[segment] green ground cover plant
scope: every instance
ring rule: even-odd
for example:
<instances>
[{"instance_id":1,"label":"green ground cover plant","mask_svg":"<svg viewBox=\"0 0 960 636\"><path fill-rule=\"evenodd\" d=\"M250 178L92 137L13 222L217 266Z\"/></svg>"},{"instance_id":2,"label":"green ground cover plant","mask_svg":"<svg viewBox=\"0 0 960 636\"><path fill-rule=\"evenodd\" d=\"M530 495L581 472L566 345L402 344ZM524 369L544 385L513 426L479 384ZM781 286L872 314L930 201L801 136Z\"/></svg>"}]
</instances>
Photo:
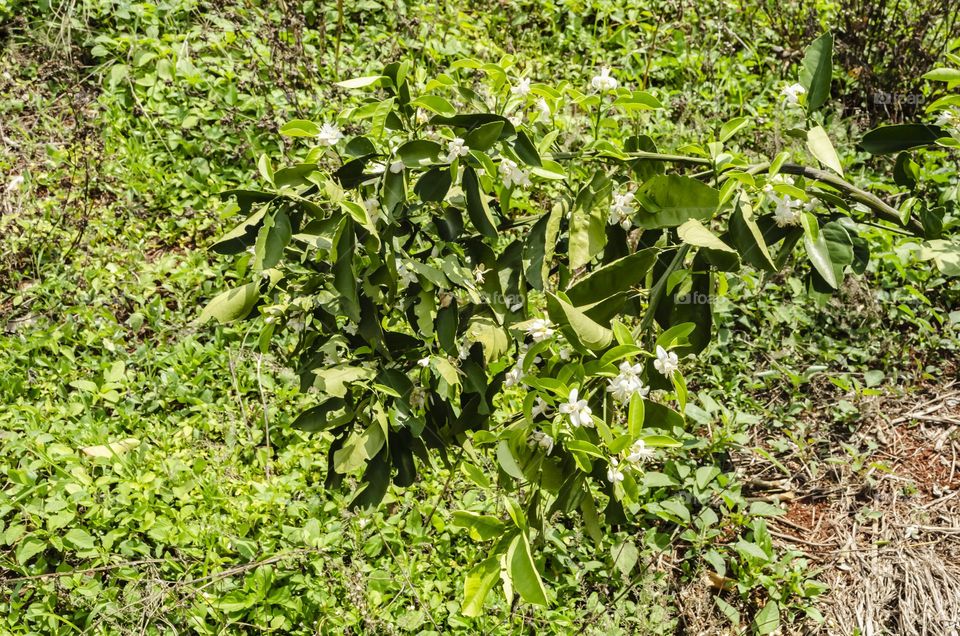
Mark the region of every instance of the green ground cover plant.
<instances>
[{"instance_id":1,"label":"green ground cover plant","mask_svg":"<svg viewBox=\"0 0 960 636\"><path fill-rule=\"evenodd\" d=\"M950 493L951 470L935 480L892 458L900 442L871 437L877 406L911 402L956 377L958 308L956 221L957 41L947 24L931 42L935 63L903 81L925 96L914 117L862 128L840 105L859 88L842 63L843 33L808 42L834 25L832 7L813 8L801 38L790 44L773 9L751 4L483 3L384 2L204 5L178 1L160 3L82 2L2 7L0 206L0 632L13 633L680 633L842 630L833 602L845 592L816 537L790 525L820 491L860 488L851 520L891 518L873 498L896 476L898 496L921 508ZM929 634L950 617L927 615Z\"/></svg>"}]
</instances>

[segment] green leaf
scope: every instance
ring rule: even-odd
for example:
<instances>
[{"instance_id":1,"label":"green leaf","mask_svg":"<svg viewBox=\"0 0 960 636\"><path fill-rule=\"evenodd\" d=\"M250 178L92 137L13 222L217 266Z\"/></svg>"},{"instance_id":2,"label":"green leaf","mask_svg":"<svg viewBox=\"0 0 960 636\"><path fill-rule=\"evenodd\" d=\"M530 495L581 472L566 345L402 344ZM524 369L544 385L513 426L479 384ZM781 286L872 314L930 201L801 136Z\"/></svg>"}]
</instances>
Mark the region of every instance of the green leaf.
<instances>
[{"instance_id":1,"label":"green leaf","mask_svg":"<svg viewBox=\"0 0 960 636\"><path fill-rule=\"evenodd\" d=\"M485 359L489 362L495 361L506 352L508 345L508 336L504 329L490 317L481 315L471 317L465 336L466 341L480 343L483 347Z\"/></svg>"},{"instance_id":2,"label":"green leaf","mask_svg":"<svg viewBox=\"0 0 960 636\"><path fill-rule=\"evenodd\" d=\"M874 154L887 154L915 148L935 145L937 140L947 134L938 126L919 124L902 124L900 125L883 126L872 130L865 134L861 141L860 146L867 152Z\"/></svg>"},{"instance_id":3,"label":"green leaf","mask_svg":"<svg viewBox=\"0 0 960 636\"><path fill-rule=\"evenodd\" d=\"M769 517L775 517L784 515L786 513L782 508L765 502L756 501L751 503L749 511L750 515Z\"/></svg>"},{"instance_id":4,"label":"green leaf","mask_svg":"<svg viewBox=\"0 0 960 636\"><path fill-rule=\"evenodd\" d=\"M776 271L776 267L767 247L761 231L751 214L738 203L729 220L729 237L739 254L742 261L761 270L771 272Z\"/></svg>"},{"instance_id":5,"label":"green leaf","mask_svg":"<svg viewBox=\"0 0 960 636\"><path fill-rule=\"evenodd\" d=\"M841 163L832 143L822 126L817 126L808 131L807 136L807 146L811 153L823 164L843 177L843 172Z\"/></svg>"},{"instance_id":6,"label":"green leaf","mask_svg":"<svg viewBox=\"0 0 960 636\"><path fill-rule=\"evenodd\" d=\"M521 533L512 541L507 554L507 561L509 565L509 571L513 586L523 600L529 603L545 606L548 604L545 588L538 572L532 556L529 543L525 533Z\"/></svg>"},{"instance_id":7,"label":"green leaf","mask_svg":"<svg viewBox=\"0 0 960 636\"><path fill-rule=\"evenodd\" d=\"M528 165L536 167L542 166L542 161L536 147L524 131L517 131L517 137L514 143L514 150L519 158Z\"/></svg>"},{"instance_id":8,"label":"green leaf","mask_svg":"<svg viewBox=\"0 0 960 636\"><path fill-rule=\"evenodd\" d=\"M450 188L452 184L452 176L448 167L433 167L421 176L414 188L415 193L425 202L442 202Z\"/></svg>"},{"instance_id":9,"label":"green leaf","mask_svg":"<svg viewBox=\"0 0 960 636\"><path fill-rule=\"evenodd\" d=\"M657 252L656 248L648 248L616 260L594 270L584 277L580 279L566 291L567 296L571 302L578 306L585 305L603 300L613 295L627 290L635 286L644 280L650 268L656 260Z\"/></svg>"},{"instance_id":10,"label":"green leaf","mask_svg":"<svg viewBox=\"0 0 960 636\"><path fill-rule=\"evenodd\" d=\"M589 184L578 193L570 219L569 254L569 266L573 271L590 262L596 255L602 251L606 243L606 210L600 207L599 203L607 198L612 188L612 183L602 171L597 171Z\"/></svg>"},{"instance_id":11,"label":"green leaf","mask_svg":"<svg viewBox=\"0 0 960 636\"><path fill-rule=\"evenodd\" d=\"M755 619L756 630L759 635L771 634L777 631L780 625L780 619L779 606L777 602L773 600L769 600L756 616Z\"/></svg>"},{"instance_id":12,"label":"green leaf","mask_svg":"<svg viewBox=\"0 0 960 636\"><path fill-rule=\"evenodd\" d=\"M292 426L297 429L312 432L327 430L348 422L353 418L353 412L346 403L344 399L335 397L326 400L322 403L303 412L293 421Z\"/></svg>"},{"instance_id":13,"label":"green leaf","mask_svg":"<svg viewBox=\"0 0 960 636\"><path fill-rule=\"evenodd\" d=\"M335 85L342 88L351 89L362 88L370 86L378 82L384 78L380 75L375 75L373 76L366 76L335 82Z\"/></svg>"},{"instance_id":14,"label":"green leaf","mask_svg":"<svg viewBox=\"0 0 960 636\"><path fill-rule=\"evenodd\" d=\"M498 461L502 469L510 476L521 480L525 479L522 469L515 459L507 441L502 439L497 446L496 453Z\"/></svg>"},{"instance_id":15,"label":"green leaf","mask_svg":"<svg viewBox=\"0 0 960 636\"><path fill-rule=\"evenodd\" d=\"M631 398L628 413L628 432L632 438L638 438L643 428L645 413L644 402L642 397L635 393Z\"/></svg>"},{"instance_id":16,"label":"green leaf","mask_svg":"<svg viewBox=\"0 0 960 636\"><path fill-rule=\"evenodd\" d=\"M960 82L960 69L946 68L941 67L932 70L924 74L922 77L931 81L952 82Z\"/></svg>"},{"instance_id":17,"label":"green leaf","mask_svg":"<svg viewBox=\"0 0 960 636\"><path fill-rule=\"evenodd\" d=\"M95 548L95 538L86 531L80 528L73 528L66 533L64 539L67 544L77 550L91 550Z\"/></svg>"},{"instance_id":18,"label":"green leaf","mask_svg":"<svg viewBox=\"0 0 960 636\"><path fill-rule=\"evenodd\" d=\"M646 446L651 448L672 447L679 447L683 445L680 442L670 437L663 435L650 435L648 436L643 436L642 438Z\"/></svg>"},{"instance_id":19,"label":"green leaf","mask_svg":"<svg viewBox=\"0 0 960 636\"><path fill-rule=\"evenodd\" d=\"M637 192L637 199L644 208L635 215L636 224L645 229L652 229L678 226L692 218L703 221L709 220L715 213L719 204L719 191L693 178L675 175L658 175L646 182Z\"/></svg>"},{"instance_id":20,"label":"green leaf","mask_svg":"<svg viewBox=\"0 0 960 636\"><path fill-rule=\"evenodd\" d=\"M454 511L452 524L457 527L466 528L472 539L476 541L484 541L498 537L503 533L505 527L503 523L495 517L476 513L468 511Z\"/></svg>"},{"instance_id":21,"label":"green leaf","mask_svg":"<svg viewBox=\"0 0 960 636\"><path fill-rule=\"evenodd\" d=\"M491 122L481 125L467 133L464 139L465 144L472 150L481 151L487 151L500 137L504 127L504 121L491 121Z\"/></svg>"},{"instance_id":22,"label":"green leaf","mask_svg":"<svg viewBox=\"0 0 960 636\"><path fill-rule=\"evenodd\" d=\"M436 162L442 149L438 143L427 140L415 140L404 143L397 150L397 154L407 168L419 168L430 164Z\"/></svg>"},{"instance_id":23,"label":"green leaf","mask_svg":"<svg viewBox=\"0 0 960 636\"><path fill-rule=\"evenodd\" d=\"M736 117L724 123L720 130L719 137L719 141L722 143L727 141L742 129L749 125L750 121L747 117Z\"/></svg>"},{"instance_id":24,"label":"green leaf","mask_svg":"<svg viewBox=\"0 0 960 636\"><path fill-rule=\"evenodd\" d=\"M802 216L804 231L804 243L810 262L828 285L834 289L838 289L838 282L833 262L830 257L830 250L825 236L820 230L815 217L809 213Z\"/></svg>"},{"instance_id":25,"label":"green leaf","mask_svg":"<svg viewBox=\"0 0 960 636\"><path fill-rule=\"evenodd\" d=\"M494 220L487 203L485 194L481 190L475 170L468 165L464 170L462 178L462 185L465 195L468 215L473 225L481 235L491 239L496 239L498 234Z\"/></svg>"},{"instance_id":26,"label":"green leaf","mask_svg":"<svg viewBox=\"0 0 960 636\"><path fill-rule=\"evenodd\" d=\"M604 349L613 341L612 331L595 322L575 307L550 292L548 298L548 311L552 321L560 326L564 333L571 342L579 344L581 348L596 350Z\"/></svg>"},{"instance_id":27,"label":"green leaf","mask_svg":"<svg viewBox=\"0 0 960 636\"><path fill-rule=\"evenodd\" d=\"M464 582L464 599L461 612L467 617L477 617L482 615L485 599L499 578L500 570L500 555L495 555L486 559L472 569L467 575Z\"/></svg>"},{"instance_id":28,"label":"green leaf","mask_svg":"<svg viewBox=\"0 0 960 636\"><path fill-rule=\"evenodd\" d=\"M695 474L695 481L699 490L703 491L713 479L717 477L722 472L717 466L703 466L698 468Z\"/></svg>"},{"instance_id":29,"label":"green leaf","mask_svg":"<svg viewBox=\"0 0 960 636\"><path fill-rule=\"evenodd\" d=\"M734 253L736 251L725 243L706 227L697 219L691 218L686 221L677 228L679 237L683 242L695 246L727 252Z\"/></svg>"},{"instance_id":30,"label":"green leaf","mask_svg":"<svg viewBox=\"0 0 960 636\"><path fill-rule=\"evenodd\" d=\"M613 546L611 550L615 568L625 576L629 575L635 566L639 558L639 550L634 542L629 541L625 541Z\"/></svg>"},{"instance_id":31,"label":"green leaf","mask_svg":"<svg viewBox=\"0 0 960 636\"><path fill-rule=\"evenodd\" d=\"M829 98L832 76L833 35L828 32L820 36L806 49L800 74L800 82L807 92L806 106L809 113L814 112L823 106Z\"/></svg>"},{"instance_id":32,"label":"green leaf","mask_svg":"<svg viewBox=\"0 0 960 636\"><path fill-rule=\"evenodd\" d=\"M199 319L199 323L205 323L211 319L215 319L222 324L245 318L250 314L259 299L259 291L256 283L251 282L231 290L223 292L210 301L201 313Z\"/></svg>"},{"instance_id":33,"label":"green leaf","mask_svg":"<svg viewBox=\"0 0 960 636\"><path fill-rule=\"evenodd\" d=\"M424 95L412 101L410 105L414 107L421 107L441 115L448 116L452 116L456 114L456 110L447 100L440 96L436 95Z\"/></svg>"},{"instance_id":34,"label":"green leaf","mask_svg":"<svg viewBox=\"0 0 960 636\"><path fill-rule=\"evenodd\" d=\"M318 135L320 131L320 126L311 121L299 119L295 119L283 125L279 130L279 134L289 137L314 137Z\"/></svg>"}]
</instances>

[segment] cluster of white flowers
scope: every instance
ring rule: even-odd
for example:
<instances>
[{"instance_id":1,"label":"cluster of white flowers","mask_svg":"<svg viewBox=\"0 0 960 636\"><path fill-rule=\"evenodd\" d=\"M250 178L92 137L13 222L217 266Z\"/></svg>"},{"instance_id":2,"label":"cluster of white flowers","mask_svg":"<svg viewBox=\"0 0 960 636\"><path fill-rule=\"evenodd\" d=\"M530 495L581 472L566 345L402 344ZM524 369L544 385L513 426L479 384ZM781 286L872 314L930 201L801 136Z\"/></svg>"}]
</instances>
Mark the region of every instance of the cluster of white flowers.
<instances>
[{"instance_id":1,"label":"cluster of white flowers","mask_svg":"<svg viewBox=\"0 0 960 636\"><path fill-rule=\"evenodd\" d=\"M551 436L544 432L539 430L534 430L528 437L527 442L528 446L533 447L539 446L541 448L545 450L547 455L551 453L555 445L555 441Z\"/></svg>"},{"instance_id":2,"label":"cluster of white flowers","mask_svg":"<svg viewBox=\"0 0 960 636\"><path fill-rule=\"evenodd\" d=\"M763 188L764 193L770 194L774 192L774 184L780 184L793 185L794 181L793 177L777 172Z\"/></svg>"},{"instance_id":3,"label":"cluster of white flowers","mask_svg":"<svg viewBox=\"0 0 960 636\"><path fill-rule=\"evenodd\" d=\"M572 388L568 397L568 401L560 404L559 409L560 413L567 415L572 426L577 427L593 427L592 412L586 400L578 399L578 388Z\"/></svg>"},{"instance_id":4,"label":"cluster of white flowers","mask_svg":"<svg viewBox=\"0 0 960 636\"><path fill-rule=\"evenodd\" d=\"M481 262L473 271L474 280L478 284L483 284L485 280L485 276L487 272L486 266Z\"/></svg>"},{"instance_id":5,"label":"cluster of white flowers","mask_svg":"<svg viewBox=\"0 0 960 636\"><path fill-rule=\"evenodd\" d=\"M602 92L615 90L618 85L618 81L610 75L610 67L602 67L599 74L595 76L591 79L591 85L594 89Z\"/></svg>"},{"instance_id":6,"label":"cluster of white flowers","mask_svg":"<svg viewBox=\"0 0 960 636\"><path fill-rule=\"evenodd\" d=\"M519 97L525 97L530 93L531 89L531 82L529 78L524 77L518 80L516 86L511 88L511 93Z\"/></svg>"},{"instance_id":7,"label":"cluster of white flowers","mask_svg":"<svg viewBox=\"0 0 960 636\"><path fill-rule=\"evenodd\" d=\"M619 467L619 462L617 458L611 457L609 460L609 467L607 473L607 478L610 483L614 484L622 482L624 479L624 474Z\"/></svg>"},{"instance_id":8,"label":"cluster of white flowers","mask_svg":"<svg viewBox=\"0 0 960 636\"><path fill-rule=\"evenodd\" d=\"M499 173L506 188L510 188L516 185L522 187L526 187L531 185L530 179L525 171L519 168L517 163L508 158L502 157L499 166Z\"/></svg>"},{"instance_id":9,"label":"cluster of white flowers","mask_svg":"<svg viewBox=\"0 0 960 636\"><path fill-rule=\"evenodd\" d=\"M675 353L667 351L661 346L657 344L656 353L656 359L653 364L656 370L668 378L672 377L675 371L679 370L679 362L678 357Z\"/></svg>"},{"instance_id":10,"label":"cluster of white flowers","mask_svg":"<svg viewBox=\"0 0 960 636\"><path fill-rule=\"evenodd\" d=\"M807 92L806 90L800 83L796 83L784 88L781 93L787 106L794 107L800 105L800 97Z\"/></svg>"},{"instance_id":11,"label":"cluster of white flowers","mask_svg":"<svg viewBox=\"0 0 960 636\"><path fill-rule=\"evenodd\" d=\"M532 321L531 322L527 329L527 334L536 342L540 342L548 339L552 337L554 333L553 325L548 320L539 318Z\"/></svg>"},{"instance_id":12,"label":"cluster of white flowers","mask_svg":"<svg viewBox=\"0 0 960 636\"><path fill-rule=\"evenodd\" d=\"M646 396L650 388L645 386L639 376L643 369L643 364L637 364L632 365L626 361L620 364L620 374L610 380L607 389L612 395L614 399L623 404L628 404L635 393L641 396Z\"/></svg>"},{"instance_id":13,"label":"cluster of white flowers","mask_svg":"<svg viewBox=\"0 0 960 636\"><path fill-rule=\"evenodd\" d=\"M635 466L652 457L655 455L652 449L648 448L643 440L636 440L626 453L624 459L627 463ZM607 478L610 483L615 484L624 481L624 472L620 465L620 460L616 457L610 457L607 474Z\"/></svg>"},{"instance_id":14,"label":"cluster of white flowers","mask_svg":"<svg viewBox=\"0 0 960 636\"><path fill-rule=\"evenodd\" d=\"M609 224L615 224L619 225L625 230L629 230L632 226L631 218L635 211L633 203L634 199L634 193L629 191L624 193L614 193L612 196L612 201L608 221Z\"/></svg>"},{"instance_id":15,"label":"cluster of white flowers","mask_svg":"<svg viewBox=\"0 0 960 636\"><path fill-rule=\"evenodd\" d=\"M469 146L467 146L462 138L456 137L448 143L447 152L445 158L445 162L449 163L460 157L463 157L469 154L470 150Z\"/></svg>"},{"instance_id":16,"label":"cluster of white flowers","mask_svg":"<svg viewBox=\"0 0 960 636\"><path fill-rule=\"evenodd\" d=\"M637 464L649 458L654 456L653 450L648 448L643 440L637 440L630 448L626 457L626 461L633 464Z\"/></svg>"},{"instance_id":17,"label":"cluster of white flowers","mask_svg":"<svg viewBox=\"0 0 960 636\"><path fill-rule=\"evenodd\" d=\"M800 224L801 212L804 202L789 195L785 195L782 197L771 195L776 205L774 212L774 219L778 226L782 227Z\"/></svg>"},{"instance_id":18,"label":"cluster of white flowers","mask_svg":"<svg viewBox=\"0 0 960 636\"><path fill-rule=\"evenodd\" d=\"M336 125L337 124L324 123L321 128L317 136L317 141L320 145L329 146L335 145L344 138L344 136Z\"/></svg>"}]
</instances>

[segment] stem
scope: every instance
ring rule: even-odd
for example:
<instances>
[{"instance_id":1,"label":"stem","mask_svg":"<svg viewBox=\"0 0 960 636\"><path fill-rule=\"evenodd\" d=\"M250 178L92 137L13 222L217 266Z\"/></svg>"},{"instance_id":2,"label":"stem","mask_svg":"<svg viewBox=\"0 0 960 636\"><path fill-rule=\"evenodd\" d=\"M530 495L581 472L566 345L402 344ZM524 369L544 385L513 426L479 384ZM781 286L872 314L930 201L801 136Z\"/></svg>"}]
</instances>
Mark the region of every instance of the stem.
<instances>
[{"instance_id":1,"label":"stem","mask_svg":"<svg viewBox=\"0 0 960 636\"><path fill-rule=\"evenodd\" d=\"M865 205L871 209L882 219L899 226L903 226L899 212L894 208L875 195L851 184L842 178L827 171L795 164L784 164L781 168L781 172L805 176L829 184L844 192L854 200ZM920 236L924 235L923 227L911 218L906 225L909 229Z\"/></svg>"},{"instance_id":2,"label":"stem","mask_svg":"<svg viewBox=\"0 0 960 636\"><path fill-rule=\"evenodd\" d=\"M780 168L781 172L807 177L830 185L845 193L852 199L868 207L880 218L901 227L904 227L898 211L877 196L850 183L835 174L819 169L785 162ZM681 155L637 151L623 154L629 158L691 165L714 166L711 159ZM568 160L578 158L616 158L593 151L586 152L556 153L548 158L555 160ZM751 174L756 174L769 168L770 162L763 162L745 167L735 167ZM917 236L924 236L923 227L916 221L911 219L907 222L906 227Z\"/></svg>"}]
</instances>

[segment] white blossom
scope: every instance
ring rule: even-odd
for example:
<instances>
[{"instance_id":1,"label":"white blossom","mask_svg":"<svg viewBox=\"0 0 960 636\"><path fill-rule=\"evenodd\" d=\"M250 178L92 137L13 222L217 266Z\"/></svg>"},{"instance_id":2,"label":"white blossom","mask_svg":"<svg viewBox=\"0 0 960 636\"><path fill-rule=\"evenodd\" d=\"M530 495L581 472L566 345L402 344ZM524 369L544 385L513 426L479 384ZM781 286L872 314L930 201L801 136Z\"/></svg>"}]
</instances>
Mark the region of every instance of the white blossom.
<instances>
[{"instance_id":1,"label":"white blossom","mask_svg":"<svg viewBox=\"0 0 960 636\"><path fill-rule=\"evenodd\" d=\"M417 361L417 364L421 367L425 367L429 366L430 361L430 357L428 356Z\"/></svg>"},{"instance_id":2,"label":"white blossom","mask_svg":"<svg viewBox=\"0 0 960 636\"><path fill-rule=\"evenodd\" d=\"M352 323L345 323L341 328L343 332L352 335L356 335L357 331L357 326Z\"/></svg>"},{"instance_id":3,"label":"white blossom","mask_svg":"<svg viewBox=\"0 0 960 636\"><path fill-rule=\"evenodd\" d=\"M612 395L614 399L623 404L629 403L633 395L637 394L641 396L646 396L650 388L645 386L639 376L643 369L643 365L638 363L632 365L627 361L623 361L620 366L620 374L610 380L607 389Z\"/></svg>"},{"instance_id":4,"label":"white blossom","mask_svg":"<svg viewBox=\"0 0 960 636\"><path fill-rule=\"evenodd\" d=\"M569 361L571 357L573 352L571 348L565 346L561 347L558 353L559 356L562 361Z\"/></svg>"},{"instance_id":5,"label":"white blossom","mask_svg":"<svg viewBox=\"0 0 960 636\"><path fill-rule=\"evenodd\" d=\"M375 223L379 214L379 203L378 199L372 197L364 200L363 204L368 217L370 221Z\"/></svg>"},{"instance_id":6,"label":"white blossom","mask_svg":"<svg viewBox=\"0 0 960 636\"><path fill-rule=\"evenodd\" d=\"M585 400L578 399L578 388L573 388L570 392L567 402L560 404L559 409L560 413L568 416L571 424L575 427L593 427L592 415L592 411Z\"/></svg>"},{"instance_id":7,"label":"white blossom","mask_svg":"<svg viewBox=\"0 0 960 636\"><path fill-rule=\"evenodd\" d=\"M523 122L523 118L522 113L518 113L518 114L510 116L507 118L514 127L519 127Z\"/></svg>"},{"instance_id":8,"label":"white blossom","mask_svg":"<svg viewBox=\"0 0 960 636\"><path fill-rule=\"evenodd\" d=\"M447 153L445 160L448 164L459 157L463 157L469 154L470 150L469 146L467 146L462 138L457 137L449 142L447 149Z\"/></svg>"},{"instance_id":9,"label":"white blossom","mask_svg":"<svg viewBox=\"0 0 960 636\"><path fill-rule=\"evenodd\" d=\"M552 324L547 319L534 319L527 328L527 334L536 342L540 342L553 336L554 332Z\"/></svg>"},{"instance_id":10,"label":"white blossom","mask_svg":"<svg viewBox=\"0 0 960 636\"><path fill-rule=\"evenodd\" d=\"M618 84L617 80L610 75L610 67L602 67L599 75L594 76L591 81L591 86L595 89L601 91L611 91L617 88Z\"/></svg>"},{"instance_id":11,"label":"white blossom","mask_svg":"<svg viewBox=\"0 0 960 636\"><path fill-rule=\"evenodd\" d=\"M503 157L500 162L498 170L505 187L510 188L516 185L523 187L532 185L526 172L518 167L516 163L509 158Z\"/></svg>"},{"instance_id":12,"label":"white blossom","mask_svg":"<svg viewBox=\"0 0 960 636\"><path fill-rule=\"evenodd\" d=\"M620 225L625 230L629 230L632 226L631 218L635 211L633 203L635 197L634 193L629 191L624 193L615 193L613 194L608 223Z\"/></svg>"},{"instance_id":13,"label":"white blossom","mask_svg":"<svg viewBox=\"0 0 960 636\"><path fill-rule=\"evenodd\" d=\"M545 415L547 410L549 407L545 400L541 397L537 396L531 408L531 417L535 419L535 418L540 417Z\"/></svg>"},{"instance_id":14,"label":"white blossom","mask_svg":"<svg viewBox=\"0 0 960 636\"><path fill-rule=\"evenodd\" d=\"M609 467L607 473L607 478L610 483L615 484L624 481L624 474L619 468L619 461L615 458L611 457L609 461Z\"/></svg>"},{"instance_id":15,"label":"white blossom","mask_svg":"<svg viewBox=\"0 0 960 636\"><path fill-rule=\"evenodd\" d=\"M403 262L397 264L397 271L399 279L400 287L402 289L418 281L416 274L409 269Z\"/></svg>"},{"instance_id":16,"label":"white blossom","mask_svg":"<svg viewBox=\"0 0 960 636\"><path fill-rule=\"evenodd\" d=\"M803 202L788 195L782 197L772 196L776 204L774 211L774 219L778 226L781 227L800 224L801 207L803 207Z\"/></svg>"},{"instance_id":17,"label":"white blossom","mask_svg":"<svg viewBox=\"0 0 960 636\"><path fill-rule=\"evenodd\" d=\"M658 345L656 349L656 359L653 364L656 370L665 376L670 378L679 367L678 357L675 353L666 351L662 346Z\"/></svg>"},{"instance_id":18,"label":"white blossom","mask_svg":"<svg viewBox=\"0 0 960 636\"><path fill-rule=\"evenodd\" d=\"M946 127L956 127L960 122L957 111L951 110L945 110L940 112L934 125Z\"/></svg>"},{"instance_id":19,"label":"white blossom","mask_svg":"<svg viewBox=\"0 0 960 636\"><path fill-rule=\"evenodd\" d=\"M485 279L485 275L488 270L486 269L485 265L481 263L473 271L474 279L477 284L483 284Z\"/></svg>"},{"instance_id":20,"label":"white blossom","mask_svg":"<svg viewBox=\"0 0 960 636\"><path fill-rule=\"evenodd\" d=\"M550 117L552 113L549 105L545 98L540 98L537 102L537 108L542 115L546 117Z\"/></svg>"},{"instance_id":21,"label":"white blossom","mask_svg":"<svg viewBox=\"0 0 960 636\"><path fill-rule=\"evenodd\" d=\"M646 459L654 456L653 450L648 448L643 440L637 440L630 448L629 454L625 458L627 462L636 464L641 462Z\"/></svg>"},{"instance_id":22,"label":"white blossom","mask_svg":"<svg viewBox=\"0 0 960 636\"><path fill-rule=\"evenodd\" d=\"M508 388L518 385L522 379L523 375L520 362L508 371L505 377L504 385Z\"/></svg>"},{"instance_id":23,"label":"white blossom","mask_svg":"<svg viewBox=\"0 0 960 636\"><path fill-rule=\"evenodd\" d=\"M398 160L391 163L389 167L389 171L394 174L398 174L402 172L405 166L402 160Z\"/></svg>"},{"instance_id":24,"label":"white blossom","mask_svg":"<svg viewBox=\"0 0 960 636\"><path fill-rule=\"evenodd\" d=\"M531 83L530 79L525 77L518 80L516 86L511 88L511 93L517 96L522 97L526 96L530 93L531 87Z\"/></svg>"},{"instance_id":25,"label":"white blossom","mask_svg":"<svg viewBox=\"0 0 960 636\"><path fill-rule=\"evenodd\" d=\"M385 173L386 168L385 164L377 162L379 163L374 163L370 165L369 169L371 174L377 175Z\"/></svg>"},{"instance_id":26,"label":"white blossom","mask_svg":"<svg viewBox=\"0 0 960 636\"><path fill-rule=\"evenodd\" d=\"M344 136L336 125L337 124L324 123L321 128L317 136L317 140L320 145L328 146L332 146L336 144L345 137Z\"/></svg>"},{"instance_id":27,"label":"white blossom","mask_svg":"<svg viewBox=\"0 0 960 636\"><path fill-rule=\"evenodd\" d=\"M806 93L806 90L799 82L786 87L781 91L781 95L784 97L785 103L789 106L798 106L799 102L800 96Z\"/></svg>"},{"instance_id":28,"label":"white blossom","mask_svg":"<svg viewBox=\"0 0 960 636\"><path fill-rule=\"evenodd\" d=\"M533 447L538 446L546 451L547 456L551 453L554 447L555 441L551 436L544 432L539 430L534 430L528 437L527 442L528 446Z\"/></svg>"},{"instance_id":29,"label":"white blossom","mask_svg":"<svg viewBox=\"0 0 960 636\"><path fill-rule=\"evenodd\" d=\"M414 387L409 398L409 403L411 407L417 410L423 409L426 403L426 392L420 387Z\"/></svg>"}]
</instances>

